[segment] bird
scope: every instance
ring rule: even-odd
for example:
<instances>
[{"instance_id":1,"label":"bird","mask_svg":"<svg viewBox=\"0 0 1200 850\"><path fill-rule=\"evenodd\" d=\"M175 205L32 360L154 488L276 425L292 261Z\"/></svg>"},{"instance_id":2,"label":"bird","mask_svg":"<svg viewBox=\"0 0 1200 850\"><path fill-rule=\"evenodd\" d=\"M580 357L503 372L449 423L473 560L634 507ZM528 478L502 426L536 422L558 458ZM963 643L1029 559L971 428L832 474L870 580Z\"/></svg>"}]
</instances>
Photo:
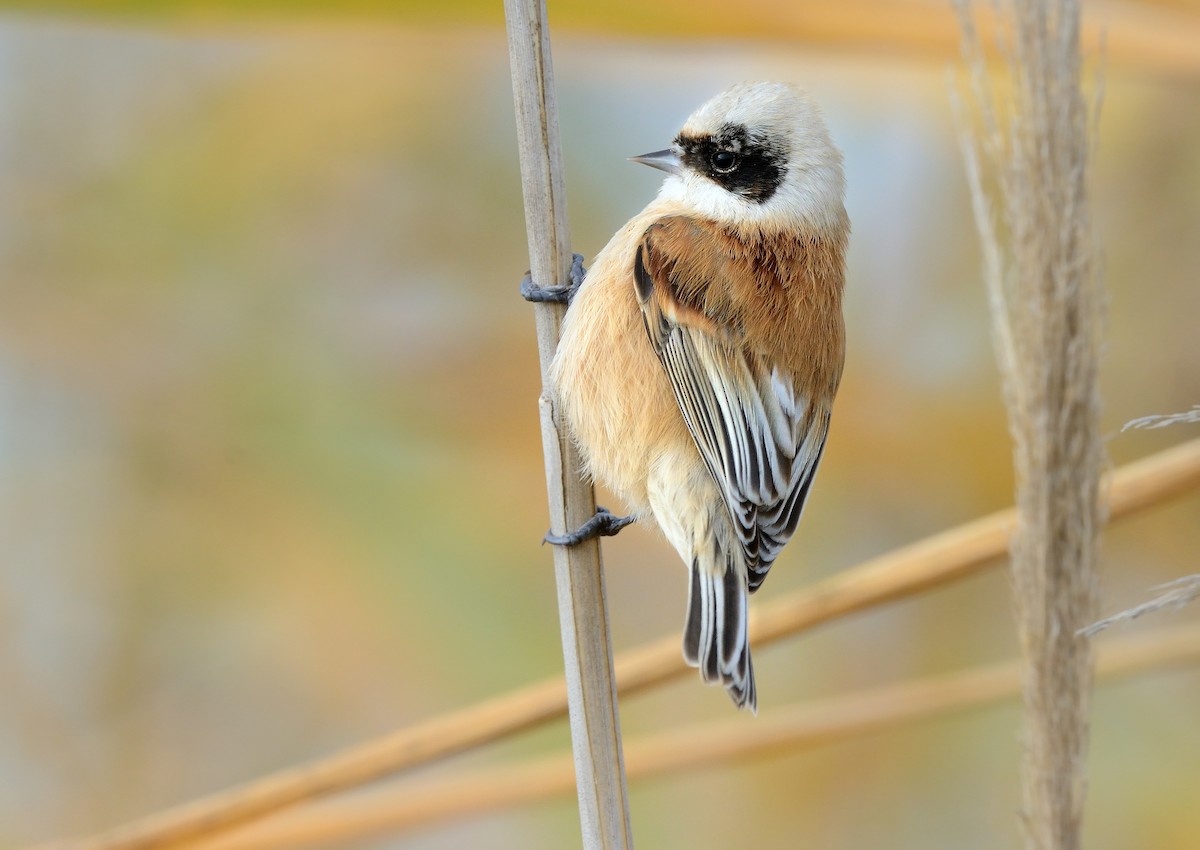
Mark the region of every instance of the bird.
<instances>
[{"instance_id":1,"label":"bird","mask_svg":"<svg viewBox=\"0 0 1200 850\"><path fill-rule=\"evenodd\" d=\"M757 692L748 637L748 595L760 587L781 550L794 534L822 456L846 353L842 304L849 222L844 205L843 157L831 139L820 110L807 93L788 82L744 82L722 91L691 113L668 149L629 158L667 173L657 196L614 235L573 290L550 373L560 414L580 452L586 473L626 503L631 518L596 517L605 534L633 519L659 527L690 572L682 654L707 683L721 683L737 707L757 713Z\"/></svg>"}]
</instances>

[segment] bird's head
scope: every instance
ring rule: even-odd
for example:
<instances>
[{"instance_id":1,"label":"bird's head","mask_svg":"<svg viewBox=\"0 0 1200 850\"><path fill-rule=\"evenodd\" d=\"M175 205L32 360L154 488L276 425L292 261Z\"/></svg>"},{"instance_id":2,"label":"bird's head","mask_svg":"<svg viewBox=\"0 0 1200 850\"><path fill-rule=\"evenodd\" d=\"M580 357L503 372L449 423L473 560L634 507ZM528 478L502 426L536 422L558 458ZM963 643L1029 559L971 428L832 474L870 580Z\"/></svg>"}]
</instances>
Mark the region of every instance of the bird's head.
<instances>
[{"instance_id":1,"label":"bird's head","mask_svg":"<svg viewBox=\"0 0 1200 850\"><path fill-rule=\"evenodd\" d=\"M844 226L842 157L830 138L820 111L803 91L784 83L754 82L735 85L706 102L689 117L670 148L631 158L671 174L660 194L701 215L725 223L773 230L809 227L832 229Z\"/></svg>"}]
</instances>

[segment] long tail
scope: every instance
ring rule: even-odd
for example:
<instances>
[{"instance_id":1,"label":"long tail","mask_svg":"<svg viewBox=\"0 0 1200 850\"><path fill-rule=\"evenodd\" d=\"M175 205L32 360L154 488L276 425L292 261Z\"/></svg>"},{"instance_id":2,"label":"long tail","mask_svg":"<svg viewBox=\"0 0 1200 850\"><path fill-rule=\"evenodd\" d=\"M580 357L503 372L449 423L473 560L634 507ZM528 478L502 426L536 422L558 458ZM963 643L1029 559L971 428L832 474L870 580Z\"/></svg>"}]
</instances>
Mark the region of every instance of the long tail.
<instances>
[{"instance_id":1,"label":"long tail","mask_svg":"<svg viewBox=\"0 0 1200 850\"><path fill-rule=\"evenodd\" d=\"M757 711L756 687L750 653L748 634L747 580L729 556L718 553L719 562L706 569L697 558L693 558L689 582L689 601L683 640L683 655L688 664L698 668L705 682L721 682L737 707Z\"/></svg>"}]
</instances>

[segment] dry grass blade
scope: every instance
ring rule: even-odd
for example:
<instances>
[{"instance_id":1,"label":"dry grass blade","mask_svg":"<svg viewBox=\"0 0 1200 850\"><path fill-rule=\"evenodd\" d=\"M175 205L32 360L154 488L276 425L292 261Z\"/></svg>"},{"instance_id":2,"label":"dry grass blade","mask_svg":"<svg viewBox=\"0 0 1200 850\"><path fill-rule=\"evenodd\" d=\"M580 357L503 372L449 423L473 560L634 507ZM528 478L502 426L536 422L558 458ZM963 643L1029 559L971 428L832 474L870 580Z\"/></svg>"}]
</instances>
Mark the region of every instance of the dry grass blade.
<instances>
[{"instance_id":1,"label":"dry grass blade","mask_svg":"<svg viewBox=\"0 0 1200 850\"><path fill-rule=\"evenodd\" d=\"M1174 414L1152 415L1137 418L1126 423L1122 428L1122 432L1131 429L1156 429L1179 424L1191 424L1200 423L1200 405L1194 405L1190 410Z\"/></svg>"},{"instance_id":2,"label":"dry grass blade","mask_svg":"<svg viewBox=\"0 0 1200 850\"><path fill-rule=\"evenodd\" d=\"M565 684L559 676L413 726L324 759L148 817L94 838L54 845L57 850L124 850L175 846L333 792L343 791L519 732L566 714ZM917 593L973 573L1006 552L1015 513L1010 509L984 517L863 563L814 586L762 605L752 623L754 641L760 646L845 615ZM1116 470L1107 483L1110 519L1120 519L1200 487L1200 440L1190 441ZM686 672L675 635L617 656L617 682L622 693L649 687Z\"/></svg>"},{"instance_id":3,"label":"dry grass blade","mask_svg":"<svg viewBox=\"0 0 1200 850\"><path fill-rule=\"evenodd\" d=\"M1079 631L1084 637L1090 637L1119 622L1136 619L1143 615L1163 610L1172 610L1180 608L1200 598L1200 575L1190 575L1161 585L1153 589L1162 592L1158 596L1147 602L1105 618Z\"/></svg>"},{"instance_id":4,"label":"dry grass blade","mask_svg":"<svg viewBox=\"0 0 1200 850\"><path fill-rule=\"evenodd\" d=\"M952 674L882 686L766 712L752 725L732 720L705 723L627 741L626 760L630 778L648 778L735 760L827 745L841 740L965 710L1015 697L1020 693L1020 667L1015 661ZM409 782L360 798L311 806L198 846L196 850L269 850L326 845L394 835L449 821L570 794L575 789L571 758L565 753L504 768L497 768L420 783ZM1098 651L1097 676L1109 679L1200 662L1200 626L1189 625L1109 642Z\"/></svg>"}]
</instances>

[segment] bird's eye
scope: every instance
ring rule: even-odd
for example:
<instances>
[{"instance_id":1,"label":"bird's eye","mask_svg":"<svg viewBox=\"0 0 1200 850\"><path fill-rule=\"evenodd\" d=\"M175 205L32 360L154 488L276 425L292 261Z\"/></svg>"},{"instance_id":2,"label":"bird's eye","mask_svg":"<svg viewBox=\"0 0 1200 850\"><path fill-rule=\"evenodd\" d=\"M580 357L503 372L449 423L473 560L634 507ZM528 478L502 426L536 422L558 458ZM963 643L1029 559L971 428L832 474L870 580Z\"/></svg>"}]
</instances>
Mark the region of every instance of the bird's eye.
<instances>
[{"instance_id":1,"label":"bird's eye","mask_svg":"<svg viewBox=\"0 0 1200 850\"><path fill-rule=\"evenodd\" d=\"M736 154L727 150L720 150L712 155L711 164L714 170L720 173L728 173L734 170L738 164L738 158Z\"/></svg>"}]
</instances>

